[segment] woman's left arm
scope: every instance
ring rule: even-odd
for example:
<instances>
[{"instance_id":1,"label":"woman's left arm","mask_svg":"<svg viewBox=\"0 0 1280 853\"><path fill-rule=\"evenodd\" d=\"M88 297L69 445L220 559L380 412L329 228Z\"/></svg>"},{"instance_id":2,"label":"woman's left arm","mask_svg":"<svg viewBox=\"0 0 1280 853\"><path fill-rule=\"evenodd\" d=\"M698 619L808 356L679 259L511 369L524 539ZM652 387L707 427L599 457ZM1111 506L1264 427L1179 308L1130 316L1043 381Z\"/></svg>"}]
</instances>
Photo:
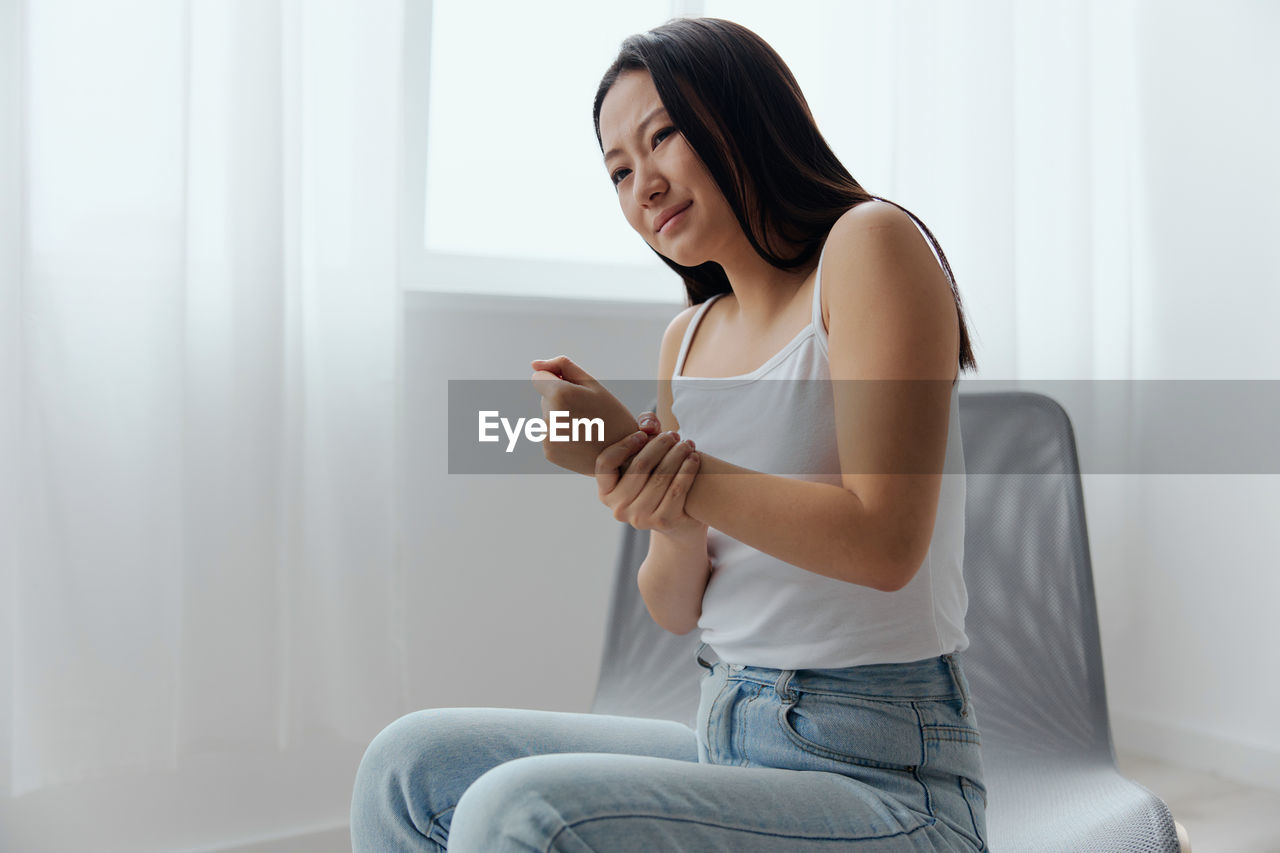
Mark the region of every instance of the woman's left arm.
<instances>
[{"instance_id":1,"label":"woman's left arm","mask_svg":"<svg viewBox=\"0 0 1280 853\"><path fill-rule=\"evenodd\" d=\"M823 262L823 288L829 308L829 353L842 486L754 472L703 452L699 473L686 499L686 513L729 536L781 560L818 574L890 592L905 587L922 564L932 537L946 452L952 385L959 363L959 321L949 282L926 241L906 213L883 202L866 202L845 213L830 232Z\"/></svg>"}]
</instances>

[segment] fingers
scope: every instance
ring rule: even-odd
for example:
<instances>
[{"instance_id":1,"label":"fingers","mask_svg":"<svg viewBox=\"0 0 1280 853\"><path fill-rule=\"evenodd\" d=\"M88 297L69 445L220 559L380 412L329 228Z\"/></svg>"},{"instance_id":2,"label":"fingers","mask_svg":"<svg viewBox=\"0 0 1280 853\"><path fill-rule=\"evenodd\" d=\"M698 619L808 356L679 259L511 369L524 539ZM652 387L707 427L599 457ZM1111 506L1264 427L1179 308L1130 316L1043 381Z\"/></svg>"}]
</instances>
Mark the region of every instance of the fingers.
<instances>
[{"instance_id":1,"label":"fingers","mask_svg":"<svg viewBox=\"0 0 1280 853\"><path fill-rule=\"evenodd\" d=\"M651 412L643 412L638 418L638 423L641 431L652 438L661 430L661 425L657 417ZM630 469L631 459L630 457L621 464L619 471L624 474Z\"/></svg>"},{"instance_id":2,"label":"fingers","mask_svg":"<svg viewBox=\"0 0 1280 853\"><path fill-rule=\"evenodd\" d=\"M679 438L668 433L653 437L638 431L627 439L608 448L597 456L596 473L599 494L602 500L607 494L615 508L615 515L631 503L644 487L651 473ZM635 454L630 460L625 472L620 474L615 470L610 474L609 468L617 469L631 454ZM627 446L620 446L626 442L635 442Z\"/></svg>"},{"instance_id":3,"label":"fingers","mask_svg":"<svg viewBox=\"0 0 1280 853\"><path fill-rule=\"evenodd\" d=\"M627 438L607 448L597 457L596 476L600 500L613 509L615 520L628 522L639 529L669 529L686 518L684 504L700 466L700 459L691 440L680 441L678 434L669 431L653 438L639 430ZM629 461L627 472L620 474L616 466Z\"/></svg>"},{"instance_id":4,"label":"fingers","mask_svg":"<svg viewBox=\"0 0 1280 853\"><path fill-rule=\"evenodd\" d=\"M536 370L544 370L554 373L558 377L577 385L592 384L596 381L589 373L566 356L562 356L547 360L537 359L531 361L531 366Z\"/></svg>"},{"instance_id":5,"label":"fingers","mask_svg":"<svg viewBox=\"0 0 1280 853\"><path fill-rule=\"evenodd\" d=\"M700 466L701 456L695 451L685 456L653 514L656 522L663 527L673 524L685 514L685 501L695 480Z\"/></svg>"},{"instance_id":6,"label":"fingers","mask_svg":"<svg viewBox=\"0 0 1280 853\"><path fill-rule=\"evenodd\" d=\"M669 443L664 442L666 452L645 481L632 503L633 510L642 516L655 514L686 458L693 450L692 441L678 441L678 436ZM656 445L669 434L665 434L651 441L651 446Z\"/></svg>"},{"instance_id":7,"label":"fingers","mask_svg":"<svg viewBox=\"0 0 1280 853\"><path fill-rule=\"evenodd\" d=\"M557 374L545 369L538 369L531 375L531 381L538 392L544 400L550 395L554 394L558 385L564 382Z\"/></svg>"},{"instance_id":8,"label":"fingers","mask_svg":"<svg viewBox=\"0 0 1280 853\"><path fill-rule=\"evenodd\" d=\"M628 458L643 448L650 437L643 432L638 431L601 451L596 457L595 470L599 493L601 497L614 490L621 476L618 470ZM634 469L634 459L631 468Z\"/></svg>"}]
</instances>

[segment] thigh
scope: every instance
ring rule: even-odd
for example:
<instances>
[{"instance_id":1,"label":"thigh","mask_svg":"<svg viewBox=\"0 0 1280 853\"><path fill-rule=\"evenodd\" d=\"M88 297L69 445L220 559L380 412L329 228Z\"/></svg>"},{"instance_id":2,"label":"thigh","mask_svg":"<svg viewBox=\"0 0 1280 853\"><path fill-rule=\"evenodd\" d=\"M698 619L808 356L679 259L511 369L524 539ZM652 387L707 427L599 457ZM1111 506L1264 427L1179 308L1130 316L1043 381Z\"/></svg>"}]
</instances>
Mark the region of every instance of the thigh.
<instances>
[{"instance_id":1,"label":"thigh","mask_svg":"<svg viewBox=\"0 0 1280 853\"><path fill-rule=\"evenodd\" d=\"M913 811L866 783L836 773L700 763L653 757L593 754L562 754L527 757L507 762L484 774L466 791L456 809L449 849L452 853L510 853L533 850L564 853L664 851L758 853L835 851L847 845L864 853L953 850L952 839L929 815Z\"/></svg>"},{"instance_id":2,"label":"thigh","mask_svg":"<svg viewBox=\"0 0 1280 853\"><path fill-rule=\"evenodd\" d=\"M449 836L454 810L467 788L487 771L511 760L553 753L610 753L657 757L674 761L697 762L696 737L691 729L676 722L594 714L491 708L438 708L418 711L401 717L378 734L367 749L357 773L352 822L372 838L386 839L382 849L389 849L394 837L396 848L434 850L424 839L443 845Z\"/></svg>"}]
</instances>

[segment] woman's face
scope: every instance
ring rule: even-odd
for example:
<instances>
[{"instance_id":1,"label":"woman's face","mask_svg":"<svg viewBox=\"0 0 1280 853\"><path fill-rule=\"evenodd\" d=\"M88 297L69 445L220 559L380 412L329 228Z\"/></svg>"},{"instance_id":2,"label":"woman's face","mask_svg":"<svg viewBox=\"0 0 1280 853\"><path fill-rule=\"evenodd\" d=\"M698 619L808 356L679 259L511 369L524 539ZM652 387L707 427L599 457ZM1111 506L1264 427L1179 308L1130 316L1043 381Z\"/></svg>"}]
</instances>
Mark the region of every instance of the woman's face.
<instances>
[{"instance_id":1,"label":"woman's face","mask_svg":"<svg viewBox=\"0 0 1280 853\"><path fill-rule=\"evenodd\" d=\"M703 163L679 131L675 130L647 70L629 70L619 76L602 101L599 121L607 174L615 188L622 211L629 224L658 252L682 266L696 266L714 258L742 232L730 206ZM666 223L659 222L665 213L687 207L679 216Z\"/></svg>"}]
</instances>

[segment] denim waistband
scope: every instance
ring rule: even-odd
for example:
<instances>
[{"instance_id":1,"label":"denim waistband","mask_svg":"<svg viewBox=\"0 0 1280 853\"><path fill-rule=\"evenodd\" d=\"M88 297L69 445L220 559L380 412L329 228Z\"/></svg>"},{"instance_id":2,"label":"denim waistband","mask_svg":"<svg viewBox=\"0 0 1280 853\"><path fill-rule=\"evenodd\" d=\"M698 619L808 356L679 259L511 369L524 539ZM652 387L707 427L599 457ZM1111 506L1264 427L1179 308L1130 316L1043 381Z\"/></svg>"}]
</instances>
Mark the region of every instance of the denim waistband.
<instances>
[{"instance_id":1,"label":"denim waistband","mask_svg":"<svg viewBox=\"0 0 1280 853\"><path fill-rule=\"evenodd\" d=\"M728 667L730 679L752 681L777 688L779 695L791 697L793 690L813 693L917 700L963 698L966 713L970 696L968 683L956 654L950 653L936 657L901 663L870 664L841 668L783 670L764 667L716 662L713 666ZM699 664L707 668L713 668L701 656L706 643L698 647Z\"/></svg>"}]
</instances>

